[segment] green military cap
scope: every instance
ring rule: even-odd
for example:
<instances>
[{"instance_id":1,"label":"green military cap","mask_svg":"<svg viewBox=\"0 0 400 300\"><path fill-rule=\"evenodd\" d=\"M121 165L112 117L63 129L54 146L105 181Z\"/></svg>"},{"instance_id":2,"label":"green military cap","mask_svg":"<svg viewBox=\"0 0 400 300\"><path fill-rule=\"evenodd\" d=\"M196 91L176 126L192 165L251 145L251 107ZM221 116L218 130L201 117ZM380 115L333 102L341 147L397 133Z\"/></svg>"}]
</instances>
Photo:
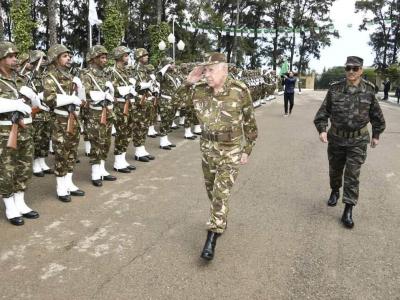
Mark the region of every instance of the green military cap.
<instances>
[{"instance_id":1,"label":"green military cap","mask_svg":"<svg viewBox=\"0 0 400 300\"><path fill-rule=\"evenodd\" d=\"M13 43L6 41L1 41L0 44L0 59L2 59L8 55L10 54L17 53L19 52L17 48Z\"/></svg>"},{"instance_id":2,"label":"green military cap","mask_svg":"<svg viewBox=\"0 0 400 300\"><path fill-rule=\"evenodd\" d=\"M226 63L227 61L226 55L222 53L216 52L212 52L207 54L206 56L206 60L201 65L205 66L207 65L211 65L221 63Z\"/></svg>"},{"instance_id":3,"label":"green military cap","mask_svg":"<svg viewBox=\"0 0 400 300\"><path fill-rule=\"evenodd\" d=\"M355 56L348 56L347 59L346 64L344 65L349 66L357 66L362 67L363 65L363 59L359 57Z\"/></svg>"},{"instance_id":4,"label":"green military cap","mask_svg":"<svg viewBox=\"0 0 400 300\"><path fill-rule=\"evenodd\" d=\"M49 63L53 63L58 57L60 55L67 52L70 53L72 52L64 45L60 44L56 44L52 46L51 46L48 51L48 57Z\"/></svg>"},{"instance_id":5,"label":"green military cap","mask_svg":"<svg viewBox=\"0 0 400 300\"><path fill-rule=\"evenodd\" d=\"M32 63L33 63L37 61L42 57L45 58L45 56L46 56L44 52L40 50L34 50L30 52L29 57L29 62Z\"/></svg>"},{"instance_id":6,"label":"green military cap","mask_svg":"<svg viewBox=\"0 0 400 300\"><path fill-rule=\"evenodd\" d=\"M146 49L142 48L138 48L137 50L136 48L135 55L135 59L138 60L142 57L147 56L148 56L148 51Z\"/></svg>"},{"instance_id":7,"label":"green military cap","mask_svg":"<svg viewBox=\"0 0 400 300\"><path fill-rule=\"evenodd\" d=\"M22 65L28 61L30 56L29 55L28 53L22 53L18 55L18 64Z\"/></svg>"},{"instance_id":8,"label":"green military cap","mask_svg":"<svg viewBox=\"0 0 400 300\"><path fill-rule=\"evenodd\" d=\"M89 49L89 51L87 55L87 61L90 61L97 57L101 55L107 55L108 53L107 49L104 46L100 45L95 45Z\"/></svg>"},{"instance_id":9,"label":"green military cap","mask_svg":"<svg viewBox=\"0 0 400 300\"><path fill-rule=\"evenodd\" d=\"M113 58L116 60L120 59L126 54L130 54L131 52L131 50L127 47L123 46L119 46L113 49Z\"/></svg>"}]
</instances>

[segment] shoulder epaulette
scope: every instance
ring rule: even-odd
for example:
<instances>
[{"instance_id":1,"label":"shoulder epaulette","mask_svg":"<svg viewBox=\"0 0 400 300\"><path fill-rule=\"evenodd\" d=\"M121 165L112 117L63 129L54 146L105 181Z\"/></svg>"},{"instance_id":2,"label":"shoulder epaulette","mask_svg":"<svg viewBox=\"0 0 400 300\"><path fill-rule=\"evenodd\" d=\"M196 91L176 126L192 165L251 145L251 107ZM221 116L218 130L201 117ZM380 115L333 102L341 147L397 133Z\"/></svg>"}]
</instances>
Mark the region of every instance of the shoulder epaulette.
<instances>
[{"instance_id":1,"label":"shoulder epaulette","mask_svg":"<svg viewBox=\"0 0 400 300\"><path fill-rule=\"evenodd\" d=\"M242 89L246 90L248 88L246 84L244 82L237 80L232 80L232 84Z\"/></svg>"}]
</instances>

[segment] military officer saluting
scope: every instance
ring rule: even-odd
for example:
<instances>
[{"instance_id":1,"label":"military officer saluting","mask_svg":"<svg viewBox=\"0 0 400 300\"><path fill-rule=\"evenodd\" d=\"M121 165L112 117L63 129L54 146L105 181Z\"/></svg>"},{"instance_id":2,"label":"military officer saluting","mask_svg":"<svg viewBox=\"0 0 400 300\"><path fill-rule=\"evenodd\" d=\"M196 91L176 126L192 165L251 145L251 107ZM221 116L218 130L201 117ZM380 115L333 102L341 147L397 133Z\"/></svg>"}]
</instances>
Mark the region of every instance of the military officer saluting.
<instances>
[{"instance_id":1,"label":"military officer saluting","mask_svg":"<svg viewBox=\"0 0 400 300\"><path fill-rule=\"evenodd\" d=\"M40 217L38 213L27 206L24 198L28 180L32 177L32 164L34 148L33 145L32 130L31 105L37 101L36 95L31 89L24 85L24 80L16 72L18 51L13 43L2 41L0 44L0 161L0 193L5 204L7 219L14 225L23 225L24 221L23 217L32 219Z\"/></svg>"},{"instance_id":2,"label":"military officer saluting","mask_svg":"<svg viewBox=\"0 0 400 300\"><path fill-rule=\"evenodd\" d=\"M52 109L54 123L53 124L52 142L55 153L55 173L57 184L57 196L60 201L65 202L71 202L71 196L83 196L86 194L74 184L72 179L77 157L77 153L80 137L80 126L78 120L79 111L83 99L78 97L79 92L82 88L82 84L79 78L75 77L69 73L69 69L71 61L71 55L70 51L66 46L59 44L55 44L49 48L48 54L49 64L47 75L43 79L44 97L44 101L48 107Z\"/></svg>"},{"instance_id":3,"label":"military officer saluting","mask_svg":"<svg viewBox=\"0 0 400 300\"><path fill-rule=\"evenodd\" d=\"M86 93L86 99L89 104L89 109L87 119L87 135L91 145L90 154L90 162L92 166L92 181L93 185L98 187L102 186L102 181L115 181L117 178L106 171L105 164L111 144L112 131L112 124L114 120L113 106L114 100L114 88L110 80L110 76L105 69L108 52L104 46L100 45L96 45L90 48L88 55L89 63L88 69L81 73L81 77Z\"/></svg>"},{"instance_id":4,"label":"military officer saluting","mask_svg":"<svg viewBox=\"0 0 400 300\"><path fill-rule=\"evenodd\" d=\"M228 66L224 54L215 52L210 54L204 64L197 67L188 75L186 84L194 85L194 91L191 98L198 117L203 129L200 145L202 156L202 166L206 189L211 205L207 239L202 252L201 257L207 260L213 259L217 237L225 231L227 224L228 202L232 187L237 176L240 164L246 164L257 137L257 130L251 98L248 88L241 82L228 78ZM203 74L206 81L203 81Z\"/></svg>"},{"instance_id":5,"label":"military officer saluting","mask_svg":"<svg viewBox=\"0 0 400 300\"><path fill-rule=\"evenodd\" d=\"M355 225L352 218L352 209L357 203L359 195L359 179L361 167L367 157L367 146L370 141L370 136L367 127L368 123L372 123L372 134L371 147L377 147L380 135L385 130L385 121L380 107L375 95L374 85L361 78L363 71L363 59L355 56L348 56L346 64L346 79L332 84L329 89L323 102L314 119L314 123L319 133L320 140L324 143L328 143L328 153L331 194L328 201L328 206L335 206L340 196L339 190L342 186L342 180L344 174L343 201L345 208L341 220L344 226L351 228ZM331 126L327 131L329 118Z\"/></svg>"}]
</instances>

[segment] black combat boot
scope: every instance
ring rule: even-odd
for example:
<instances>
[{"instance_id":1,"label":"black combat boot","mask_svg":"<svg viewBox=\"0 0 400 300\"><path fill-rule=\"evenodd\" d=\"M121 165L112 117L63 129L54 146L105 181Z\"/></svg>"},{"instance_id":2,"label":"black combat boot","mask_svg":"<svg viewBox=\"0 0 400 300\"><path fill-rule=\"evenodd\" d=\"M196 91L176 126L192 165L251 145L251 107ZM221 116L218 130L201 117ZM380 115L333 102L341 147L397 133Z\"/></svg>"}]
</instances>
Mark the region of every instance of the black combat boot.
<instances>
[{"instance_id":1,"label":"black combat boot","mask_svg":"<svg viewBox=\"0 0 400 300\"><path fill-rule=\"evenodd\" d=\"M332 190L332 191L328 200L327 204L332 207L336 206L338 201L340 197L340 193L339 190Z\"/></svg>"},{"instance_id":2,"label":"black combat boot","mask_svg":"<svg viewBox=\"0 0 400 300\"><path fill-rule=\"evenodd\" d=\"M214 256L214 254L216 243L217 238L221 235L220 234L215 232L209 231L208 230L207 239L200 257L206 260L212 260Z\"/></svg>"},{"instance_id":3,"label":"black combat boot","mask_svg":"<svg viewBox=\"0 0 400 300\"><path fill-rule=\"evenodd\" d=\"M344 226L351 229L352 228L354 227L354 223L352 217L352 211L353 205L345 203L345 207L341 220Z\"/></svg>"}]
</instances>

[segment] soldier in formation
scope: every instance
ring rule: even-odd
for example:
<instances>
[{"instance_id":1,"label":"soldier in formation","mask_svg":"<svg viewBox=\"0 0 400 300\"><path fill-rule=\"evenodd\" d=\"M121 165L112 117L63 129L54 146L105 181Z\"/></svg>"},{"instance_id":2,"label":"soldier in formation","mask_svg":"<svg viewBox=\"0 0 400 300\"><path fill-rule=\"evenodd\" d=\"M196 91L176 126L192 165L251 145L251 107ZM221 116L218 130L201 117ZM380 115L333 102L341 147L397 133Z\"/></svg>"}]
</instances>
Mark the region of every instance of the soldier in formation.
<instances>
[{"instance_id":1,"label":"soldier in formation","mask_svg":"<svg viewBox=\"0 0 400 300\"><path fill-rule=\"evenodd\" d=\"M369 142L373 148L378 145L380 134L385 130L385 121L380 107L375 95L374 85L361 78L363 71L363 59L356 56L348 56L345 67L347 78L331 85L323 102L314 119L314 123L318 131L321 142L328 143L329 172L331 192L327 205L335 207L340 197L340 190L343 180L343 196L342 200L345 205L341 220L344 226L352 229L354 225L352 214L353 207L357 204L359 196L359 178L362 164L365 162L367 154L367 146ZM368 131L367 123L372 123L372 141ZM328 131L328 119L330 120L331 125Z\"/></svg>"},{"instance_id":2,"label":"soldier in formation","mask_svg":"<svg viewBox=\"0 0 400 300\"><path fill-rule=\"evenodd\" d=\"M37 105L39 100L33 90L26 85L26 81L17 72L17 57L18 51L14 44L4 41L0 43L0 103L0 157L1 161L0 168L0 190L6 209L6 216L10 223L17 226L24 224L24 218L33 219L38 218L39 214L28 206L25 201L25 193L28 182L32 175L32 164L34 152L32 119L31 114L32 110L30 106Z\"/></svg>"}]
</instances>

